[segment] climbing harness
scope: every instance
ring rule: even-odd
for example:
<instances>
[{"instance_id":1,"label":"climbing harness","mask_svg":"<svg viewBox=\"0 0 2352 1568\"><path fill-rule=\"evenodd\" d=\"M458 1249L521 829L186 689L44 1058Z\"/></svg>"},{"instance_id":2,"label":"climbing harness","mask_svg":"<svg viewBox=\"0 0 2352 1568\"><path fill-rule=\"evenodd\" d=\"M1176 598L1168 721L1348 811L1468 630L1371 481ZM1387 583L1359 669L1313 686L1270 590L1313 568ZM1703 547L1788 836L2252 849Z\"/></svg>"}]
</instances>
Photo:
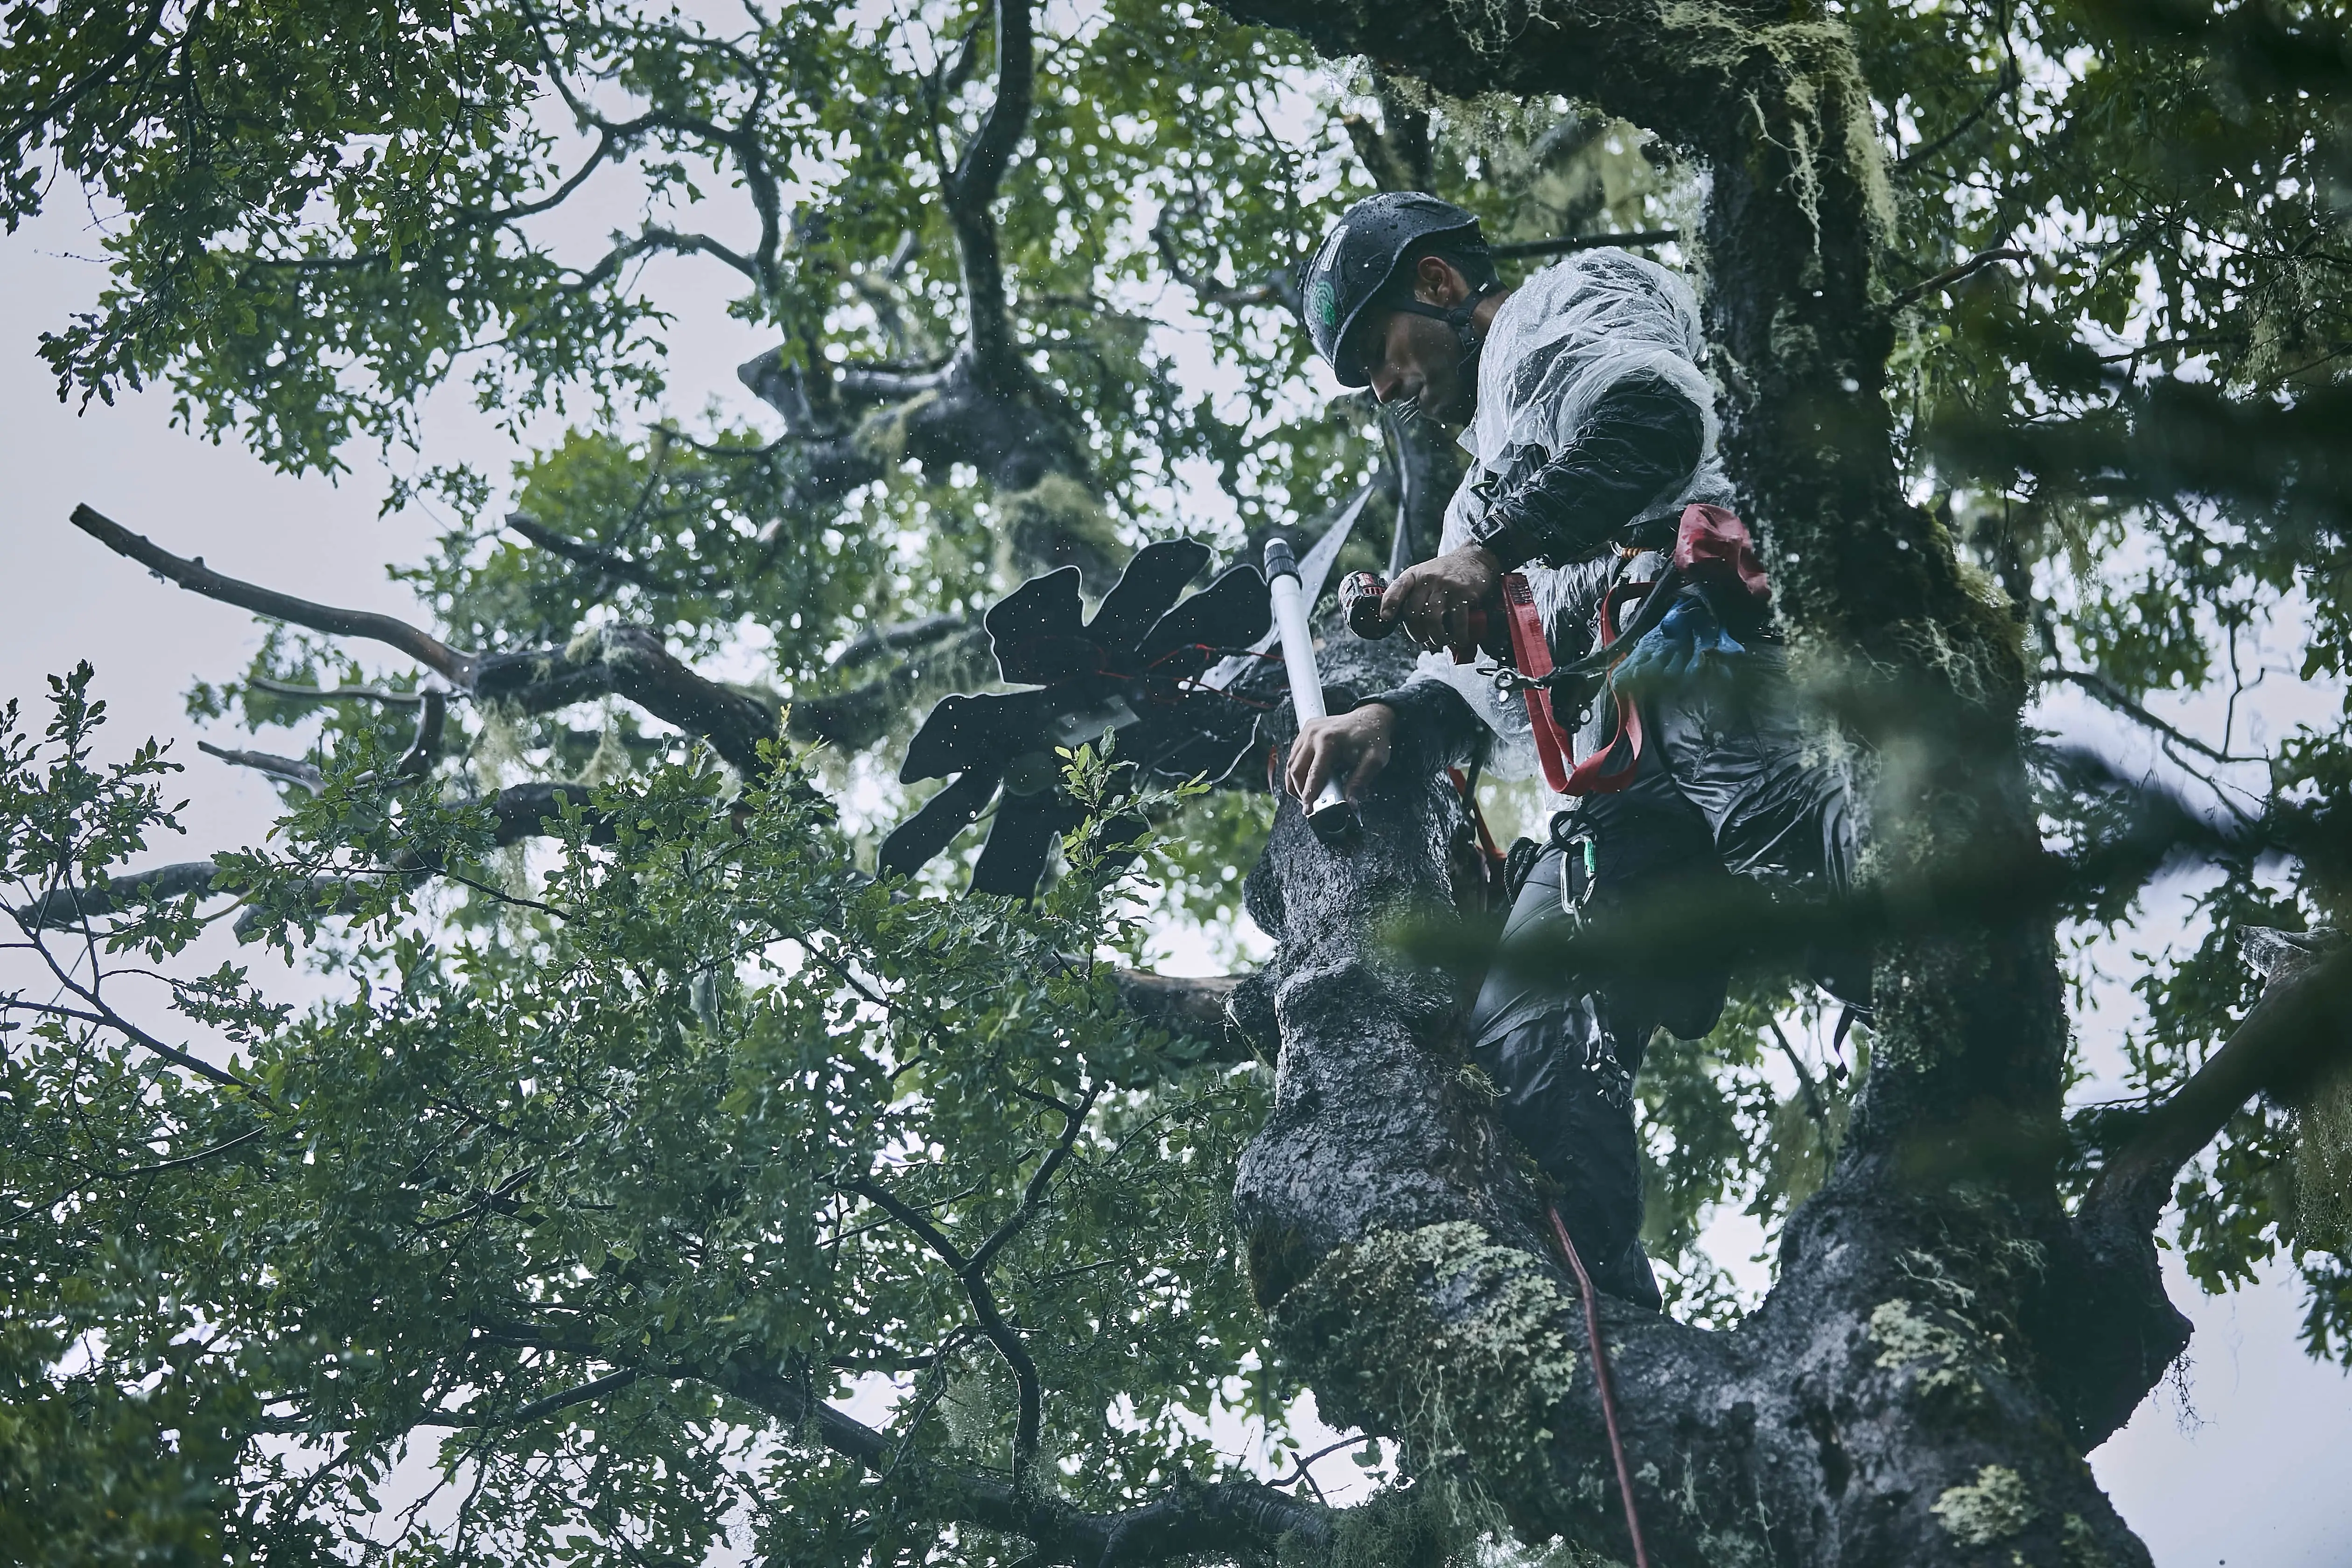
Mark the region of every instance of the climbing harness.
<instances>
[{"instance_id":1,"label":"climbing harness","mask_svg":"<svg viewBox=\"0 0 2352 1568\"><path fill-rule=\"evenodd\" d=\"M1723 508L1696 502L1684 510L1668 570L1655 580L1620 582L1602 599L1595 649L1581 658L1556 667L1531 586L1520 573L1504 575L1502 593L1510 636L1511 660L1493 673L1497 690L1522 694L1546 782L1558 793L1578 796L1621 792L1634 781L1644 742L1640 709L1632 693L1617 687L1612 675L1643 639L1664 624L1687 589L1734 591L1759 603L1769 596L1769 584L1742 520ZM1570 769L1570 733L1591 717L1586 709L1563 726L1554 707L1555 693L1576 689L1597 674L1615 706L1615 722L1610 742ZM1638 605L1631 624L1619 626L1626 605Z\"/></svg>"},{"instance_id":2,"label":"climbing harness","mask_svg":"<svg viewBox=\"0 0 2352 1568\"><path fill-rule=\"evenodd\" d=\"M1553 1239L1577 1282L1581 1300L1595 1380L1634 1556L1634 1568L1648 1568L1649 1563L1633 1487L1631 1473L1619 1426L1613 1386L1601 1330L1594 1287L1555 1205L1546 1208Z\"/></svg>"}]
</instances>

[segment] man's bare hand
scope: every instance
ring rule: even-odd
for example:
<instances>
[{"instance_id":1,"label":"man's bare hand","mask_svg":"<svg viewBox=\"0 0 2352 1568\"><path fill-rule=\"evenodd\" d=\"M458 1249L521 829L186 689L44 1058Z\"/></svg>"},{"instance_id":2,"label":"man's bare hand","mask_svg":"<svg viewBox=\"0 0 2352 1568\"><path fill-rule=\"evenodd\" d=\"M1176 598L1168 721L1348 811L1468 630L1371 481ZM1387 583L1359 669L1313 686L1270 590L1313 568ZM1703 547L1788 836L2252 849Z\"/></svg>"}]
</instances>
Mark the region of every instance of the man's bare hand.
<instances>
[{"instance_id":1,"label":"man's bare hand","mask_svg":"<svg viewBox=\"0 0 2352 1568\"><path fill-rule=\"evenodd\" d=\"M1413 640L1427 651L1472 646L1470 616L1473 610L1486 610L1491 617L1500 610L1499 592L1502 574L1499 559L1486 546L1472 544L1415 565L1399 574L1381 599L1381 612L1383 621L1402 621Z\"/></svg>"},{"instance_id":2,"label":"man's bare hand","mask_svg":"<svg viewBox=\"0 0 2352 1568\"><path fill-rule=\"evenodd\" d=\"M1328 778L1343 777L1345 793L1352 801L1378 774L1389 761L1397 716L1394 710L1382 703L1367 703L1339 716L1306 721L1291 750L1286 781L1290 792L1301 801L1314 801Z\"/></svg>"}]
</instances>

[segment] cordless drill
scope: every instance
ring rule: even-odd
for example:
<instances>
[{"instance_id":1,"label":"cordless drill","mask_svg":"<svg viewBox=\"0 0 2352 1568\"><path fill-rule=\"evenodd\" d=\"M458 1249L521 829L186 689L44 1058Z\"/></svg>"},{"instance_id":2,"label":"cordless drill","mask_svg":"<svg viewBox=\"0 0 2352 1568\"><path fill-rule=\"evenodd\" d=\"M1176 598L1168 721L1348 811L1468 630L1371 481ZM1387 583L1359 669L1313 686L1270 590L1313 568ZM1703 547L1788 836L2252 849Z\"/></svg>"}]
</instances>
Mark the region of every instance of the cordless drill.
<instances>
[{"instance_id":1,"label":"cordless drill","mask_svg":"<svg viewBox=\"0 0 2352 1568\"><path fill-rule=\"evenodd\" d=\"M1354 636L1370 640L1382 639L1393 633L1402 623L1382 618L1380 606L1390 584L1370 572L1358 572L1346 577L1339 590L1343 617ZM1467 645L1454 645L1449 649L1456 664L1472 664L1482 650L1508 661L1508 648L1489 647L1490 622L1484 609L1474 608L1468 614L1469 639Z\"/></svg>"}]
</instances>

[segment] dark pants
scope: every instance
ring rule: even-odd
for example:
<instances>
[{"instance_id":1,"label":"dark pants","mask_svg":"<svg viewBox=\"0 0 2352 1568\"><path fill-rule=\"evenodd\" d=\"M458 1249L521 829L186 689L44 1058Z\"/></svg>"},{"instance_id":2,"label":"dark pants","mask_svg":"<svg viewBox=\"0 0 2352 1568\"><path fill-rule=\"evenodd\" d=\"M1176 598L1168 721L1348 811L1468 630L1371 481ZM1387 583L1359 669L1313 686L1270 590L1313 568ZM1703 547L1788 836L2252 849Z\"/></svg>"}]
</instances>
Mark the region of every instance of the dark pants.
<instances>
[{"instance_id":1,"label":"dark pants","mask_svg":"<svg viewBox=\"0 0 2352 1568\"><path fill-rule=\"evenodd\" d=\"M1499 1117L1560 1188L1559 1214L1599 1289L1656 1308L1660 1296L1639 1238L1642 1215L1641 1145L1632 1112L1632 1083L1656 1027L1693 1039L1711 1029L1725 1001L1728 970L1699 942L1601 975L1562 973L1513 955L1557 942L1577 921L1602 921L1634 899L1665 899L1698 915L1733 875L1797 890L1843 892L1851 885L1854 851L1850 798L1842 773L1813 755L1777 649L1765 647L1743 660L1739 679L1689 681L1643 709L1647 742L1633 784L1620 793L1589 797L1562 818L1512 907L1496 963L1472 1010L1472 1057L1500 1089ZM1866 986L1867 963L1849 955L1816 955L1815 974L1854 1001L1856 976Z\"/></svg>"}]
</instances>

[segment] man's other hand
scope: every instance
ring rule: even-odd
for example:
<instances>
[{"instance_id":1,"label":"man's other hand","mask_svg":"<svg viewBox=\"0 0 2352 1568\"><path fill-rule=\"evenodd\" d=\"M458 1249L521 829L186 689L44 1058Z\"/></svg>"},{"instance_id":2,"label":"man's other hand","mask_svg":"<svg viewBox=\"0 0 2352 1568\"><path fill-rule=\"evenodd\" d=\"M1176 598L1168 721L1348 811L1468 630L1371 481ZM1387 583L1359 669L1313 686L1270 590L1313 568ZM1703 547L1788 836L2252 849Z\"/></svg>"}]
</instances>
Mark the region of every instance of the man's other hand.
<instances>
[{"instance_id":1,"label":"man's other hand","mask_svg":"<svg viewBox=\"0 0 2352 1568\"><path fill-rule=\"evenodd\" d=\"M1286 781L1290 792L1303 802L1314 801L1329 777L1343 777L1345 793L1351 801L1378 775L1390 758L1397 715L1392 708L1378 702L1361 705L1342 715L1305 721L1291 750Z\"/></svg>"},{"instance_id":2,"label":"man's other hand","mask_svg":"<svg viewBox=\"0 0 2352 1568\"><path fill-rule=\"evenodd\" d=\"M1484 608L1491 617L1499 608L1499 591L1502 574L1499 558L1484 545L1472 544L1415 565L1398 575L1382 598L1381 612L1383 621L1402 621L1415 642L1426 650L1471 647L1471 612Z\"/></svg>"}]
</instances>

